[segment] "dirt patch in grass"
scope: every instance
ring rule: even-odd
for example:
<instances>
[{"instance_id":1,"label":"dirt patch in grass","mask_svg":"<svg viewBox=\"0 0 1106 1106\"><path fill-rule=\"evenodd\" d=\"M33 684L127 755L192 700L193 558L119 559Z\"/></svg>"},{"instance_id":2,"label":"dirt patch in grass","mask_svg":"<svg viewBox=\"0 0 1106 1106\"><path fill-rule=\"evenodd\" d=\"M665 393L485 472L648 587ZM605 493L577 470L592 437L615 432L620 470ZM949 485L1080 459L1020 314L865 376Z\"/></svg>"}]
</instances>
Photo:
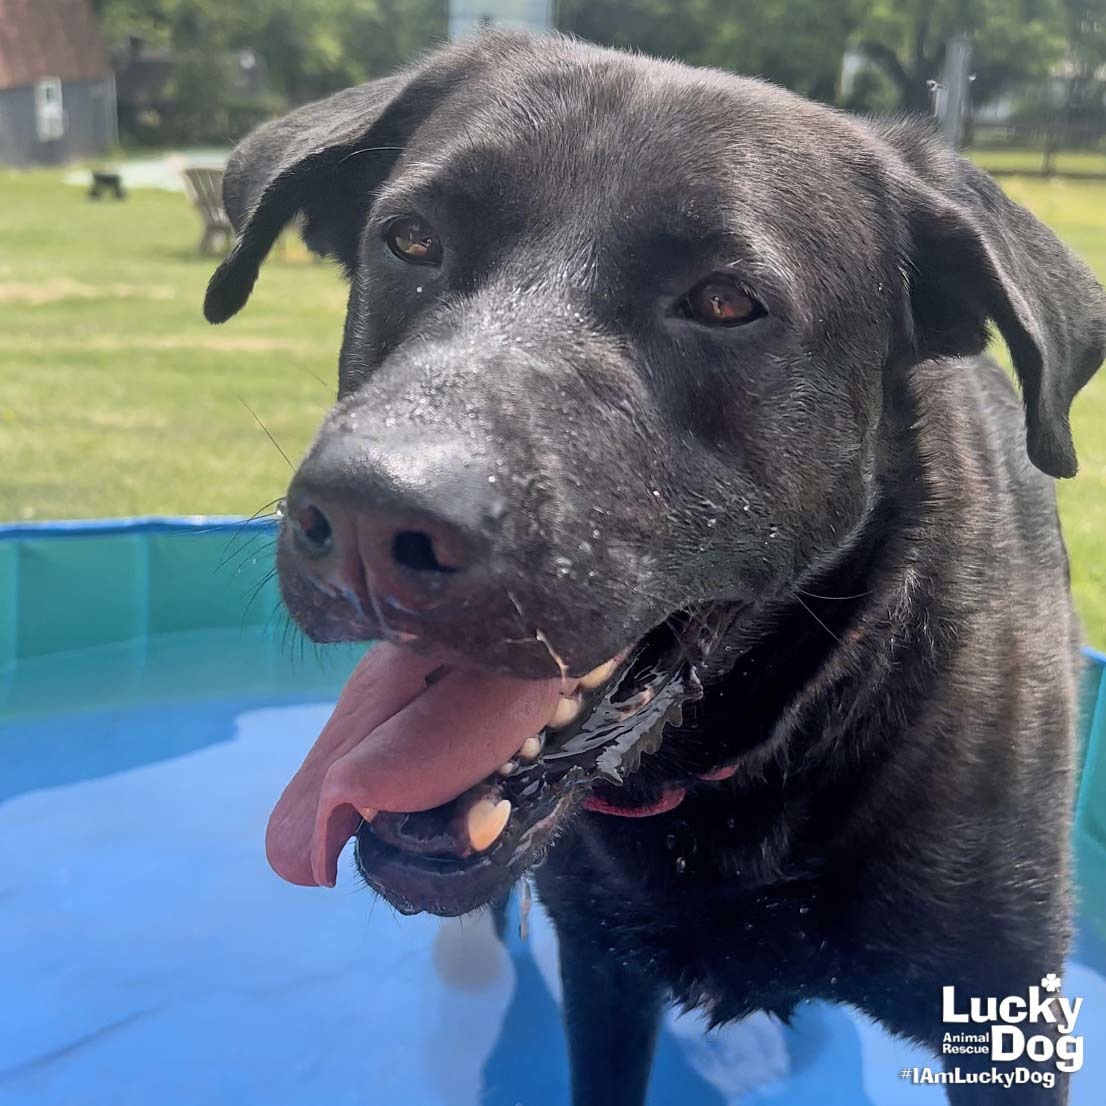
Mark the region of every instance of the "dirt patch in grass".
<instances>
[{"instance_id":1,"label":"dirt patch in grass","mask_svg":"<svg viewBox=\"0 0 1106 1106\"><path fill-rule=\"evenodd\" d=\"M69 352L78 349L100 353L145 351L168 352L281 353L307 357L317 352L318 346L308 342L276 337L241 335L223 332L201 333L195 335L77 334L52 338L38 338L21 335L0 335L0 351L15 353L48 351Z\"/></svg>"},{"instance_id":2,"label":"dirt patch in grass","mask_svg":"<svg viewBox=\"0 0 1106 1106\"><path fill-rule=\"evenodd\" d=\"M46 282L21 281L0 283L0 305L39 306L70 300L114 300L125 299L170 300L177 294L173 288L165 286L133 285L116 283L96 284L86 283L65 277L59 277Z\"/></svg>"}]
</instances>

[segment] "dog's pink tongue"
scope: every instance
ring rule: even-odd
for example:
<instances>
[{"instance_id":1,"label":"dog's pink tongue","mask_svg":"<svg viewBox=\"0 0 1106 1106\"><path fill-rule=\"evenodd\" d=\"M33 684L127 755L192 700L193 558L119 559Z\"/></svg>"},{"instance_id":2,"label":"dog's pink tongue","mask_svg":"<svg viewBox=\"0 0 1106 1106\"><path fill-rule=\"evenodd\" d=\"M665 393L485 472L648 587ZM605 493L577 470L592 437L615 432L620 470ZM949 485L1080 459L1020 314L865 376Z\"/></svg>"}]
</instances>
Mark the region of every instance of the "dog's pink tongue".
<instances>
[{"instance_id":1,"label":"dog's pink tongue","mask_svg":"<svg viewBox=\"0 0 1106 1106\"><path fill-rule=\"evenodd\" d=\"M384 643L371 649L349 679L327 724L273 810L266 835L266 852L272 868L287 881L305 885L334 885L339 853L360 822L359 809L407 812L429 809L449 801L488 776L515 754L526 738L540 731L551 718L563 686L561 679L533 681L444 667L443 656L420 656Z\"/></svg>"}]
</instances>

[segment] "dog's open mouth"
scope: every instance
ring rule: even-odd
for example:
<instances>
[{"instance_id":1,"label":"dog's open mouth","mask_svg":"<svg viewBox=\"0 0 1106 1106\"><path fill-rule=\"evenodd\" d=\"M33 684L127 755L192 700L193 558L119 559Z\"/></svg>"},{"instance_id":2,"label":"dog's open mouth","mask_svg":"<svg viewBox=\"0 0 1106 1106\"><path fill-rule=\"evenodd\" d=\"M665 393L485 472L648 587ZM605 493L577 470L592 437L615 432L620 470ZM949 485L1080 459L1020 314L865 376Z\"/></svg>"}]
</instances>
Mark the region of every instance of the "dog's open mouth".
<instances>
[{"instance_id":1,"label":"dog's open mouth","mask_svg":"<svg viewBox=\"0 0 1106 1106\"><path fill-rule=\"evenodd\" d=\"M582 676L532 680L474 671L450 663L439 654L423 655L387 643L373 647L351 677L328 724L272 813L267 838L268 858L278 873L295 883L334 885L341 848L356 833L358 866L365 880L401 911L458 914L477 908L502 891L541 855L564 815L584 801L595 783L618 785L662 742L666 726L680 721L684 701L700 696L697 666L716 644L722 628L721 611L673 615L626 651ZM665 809L670 797L662 794L646 814ZM613 809L611 799L593 799L597 809Z\"/></svg>"}]
</instances>

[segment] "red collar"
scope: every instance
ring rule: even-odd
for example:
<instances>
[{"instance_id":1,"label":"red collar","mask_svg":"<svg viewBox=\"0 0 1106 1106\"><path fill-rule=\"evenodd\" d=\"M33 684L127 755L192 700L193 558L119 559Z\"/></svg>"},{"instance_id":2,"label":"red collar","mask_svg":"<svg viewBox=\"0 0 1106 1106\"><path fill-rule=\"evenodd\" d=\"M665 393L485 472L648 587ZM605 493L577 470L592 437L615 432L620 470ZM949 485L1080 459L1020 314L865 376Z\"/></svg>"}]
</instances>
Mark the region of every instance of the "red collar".
<instances>
[{"instance_id":1,"label":"red collar","mask_svg":"<svg viewBox=\"0 0 1106 1106\"><path fill-rule=\"evenodd\" d=\"M686 796L686 789L682 787L669 787L664 790L658 800L650 804L634 806L613 804L595 795L590 795L584 800L583 807L592 812L628 818L641 818L662 814L677 808ZM730 778L736 771L736 766L725 766L700 775L699 779L710 782L716 782Z\"/></svg>"},{"instance_id":2,"label":"red collar","mask_svg":"<svg viewBox=\"0 0 1106 1106\"><path fill-rule=\"evenodd\" d=\"M686 796L686 790L681 787L665 789L659 800L649 805L627 806L613 804L595 795L590 795L584 800L583 807L592 812L631 818L647 817L667 812L678 806Z\"/></svg>"}]
</instances>

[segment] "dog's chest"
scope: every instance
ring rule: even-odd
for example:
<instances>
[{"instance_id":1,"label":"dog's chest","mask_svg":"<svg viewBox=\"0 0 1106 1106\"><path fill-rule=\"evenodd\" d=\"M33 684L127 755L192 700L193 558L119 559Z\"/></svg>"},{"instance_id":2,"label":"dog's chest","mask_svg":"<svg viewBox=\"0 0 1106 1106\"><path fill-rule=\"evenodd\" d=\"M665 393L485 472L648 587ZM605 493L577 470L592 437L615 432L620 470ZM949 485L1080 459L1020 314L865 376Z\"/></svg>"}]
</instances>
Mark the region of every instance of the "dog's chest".
<instances>
[{"instance_id":1,"label":"dog's chest","mask_svg":"<svg viewBox=\"0 0 1106 1106\"><path fill-rule=\"evenodd\" d=\"M587 929L612 954L663 980L679 1000L704 1008L725 1021L759 1008L783 1011L802 998L832 997L842 978L836 909L825 902L816 881L794 882L746 889L738 876L700 847L693 851L678 833L672 848L665 833L662 853L649 849L645 865L606 853L601 866L581 863L580 851L563 869L554 855L541 881L543 897L557 921Z\"/></svg>"}]
</instances>

